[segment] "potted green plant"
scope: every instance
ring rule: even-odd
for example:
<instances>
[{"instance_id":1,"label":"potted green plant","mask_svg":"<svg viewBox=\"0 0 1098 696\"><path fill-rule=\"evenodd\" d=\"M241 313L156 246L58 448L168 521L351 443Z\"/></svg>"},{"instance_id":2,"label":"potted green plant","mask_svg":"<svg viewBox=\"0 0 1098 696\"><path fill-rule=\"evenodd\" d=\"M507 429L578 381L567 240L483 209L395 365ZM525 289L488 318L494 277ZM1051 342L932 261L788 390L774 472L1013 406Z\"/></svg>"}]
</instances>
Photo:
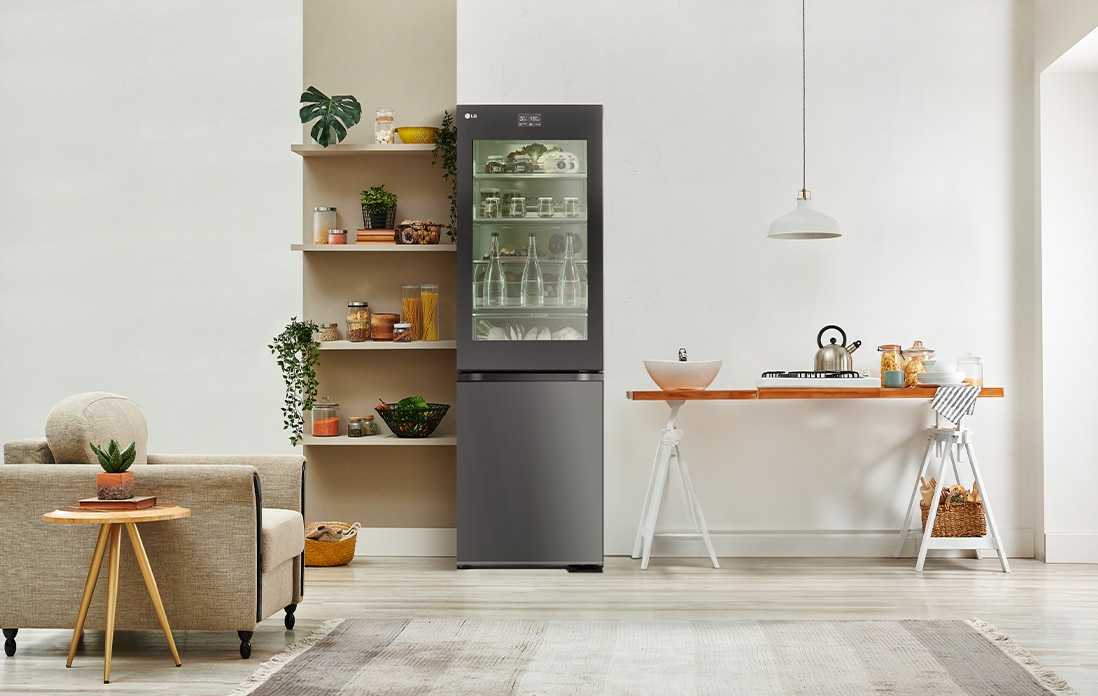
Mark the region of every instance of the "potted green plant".
<instances>
[{"instance_id":1,"label":"potted green plant","mask_svg":"<svg viewBox=\"0 0 1098 696\"><path fill-rule=\"evenodd\" d=\"M364 227L368 229L394 229L397 200L397 195L389 191L384 183L361 190L361 199Z\"/></svg>"},{"instance_id":2,"label":"potted green plant","mask_svg":"<svg viewBox=\"0 0 1098 696\"><path fill-rule=\"evenodd\" d=\"M299 112L301 123L305 124L316 119L309 134L317 143L326 148L334 142L343 142L349 128L359 123L361 116L361 105L353 95L337 95L330 97L311 86L301 94L300 101L303 105Z\"/></svg>"},{"instance_id":3,"label":"potted green plant","mask_svg":"<svg viewBox=\"0 0 1098 696\"><path fill-rule=\"evenodd\" d=\"M457 132L453 117L448 111L444 111L444 117L436 135L433 151L432 166L438 166L440 162L443 169L442 177L451 183L452 189L448 197L450 204L450 225L447 233L452 241L456 240L457 232Z\"/></svg>"},{"instance_id":4,"label":"potted green plant","mask_svg":"<svg viewBox=\"0 0 1098 696\"><path fill-rule=\"evenodd\" d=\"M304 423L303 411L312 409L318 390L318 380L316 372L320 357L320 344L313 336L319 329L313 321L298 321L296 315L268 347L276 357L284 379L286 390L282 410L284 418L284 430L291 430L290 443L295 445L302 439Z\"/></svg>"},{"instance_id":5,"label":"potted green plant","mask_svg":"<svg viewBox=\"0 0 1098 696\"><path fill-rule=\"evenodd\" d=\"M108 445L104 448L89 442L90 447L97 458L100 465L104 471L96 474L97 496L99 500L126 500L134 497L134 473L128 470L135 460L136 456L136 443L132 442L124 451L116 440L111 439Z\"/></svg>"}]
</instances>

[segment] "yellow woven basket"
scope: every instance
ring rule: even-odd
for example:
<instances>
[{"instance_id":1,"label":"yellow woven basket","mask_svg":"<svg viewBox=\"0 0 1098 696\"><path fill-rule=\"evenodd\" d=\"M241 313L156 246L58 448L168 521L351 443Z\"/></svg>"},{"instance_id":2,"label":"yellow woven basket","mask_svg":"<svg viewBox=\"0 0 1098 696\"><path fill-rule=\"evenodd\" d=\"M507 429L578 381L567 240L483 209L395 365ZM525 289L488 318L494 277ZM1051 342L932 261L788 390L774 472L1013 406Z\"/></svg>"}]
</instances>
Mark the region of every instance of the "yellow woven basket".
<instances>
[{"instance_id":1,"label":"yellow woven basket","mask_svg":"<svg viewBox=\"0 0 1098 696\"><path fill-rule=\"evenodd\" d=\"M965 501L947 502L939 505L935 518L931 537L981 537L987 534L985 513L981 502L969 502ZM922 524L924 531L929 513L929 505L920 502L922 517Z\"/></svg>"},{"instance_id":2,"label":"yellow woven basket","mask_svg":"<svg viewBox=\"0 0 1098 696\"><path fill-rule=\"evenodd\" d=\"M356 525L343 522L330 521L306 522L306 535L315 531L321 525L343 533L349 530L353 529L352 533L337 541L322 541L305 538L305 565L313 567L324 567L344 565L353 560L357 538L357 529Z\"/></svg>"}]
</instances>

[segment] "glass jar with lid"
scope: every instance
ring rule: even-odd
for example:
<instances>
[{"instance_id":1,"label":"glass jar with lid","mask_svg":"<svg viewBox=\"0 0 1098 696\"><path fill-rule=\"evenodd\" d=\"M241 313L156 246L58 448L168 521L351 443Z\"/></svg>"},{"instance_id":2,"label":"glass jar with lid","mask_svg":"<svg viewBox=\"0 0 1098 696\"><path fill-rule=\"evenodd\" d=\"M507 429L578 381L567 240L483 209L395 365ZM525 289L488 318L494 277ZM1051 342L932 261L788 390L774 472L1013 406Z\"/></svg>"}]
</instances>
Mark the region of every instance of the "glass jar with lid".
<instances>
[{"instance_id":1,"label":"glass jar with lid","mask_svg":"<svg viewBox=\"0 0 1098 696\"><path fill-rule=\"evenodd\" d=\"M339 435L339 403L331 402L327 396L322 396L314 402L312 410L312 435L319 437L330 437Z\"/></svg>"},{"instance_id":2,"label":"glass jar with lid","mask_svg":"<svg viewBox=\"0 0 1098 696\"><path fill-rule=\"evenodd\" d=\"M527 174L533 172L533 164L532 157L527 154L520 154L515 156L511 164L512 172L516 174Z\"/></svg>"},{"instance_id":3,"label":"glass jar with lid","mask_svg":"<svg viewBox=\"0 0 1098 696\"><path fill-rule=\"evenodd\" d=\"M880 377L882 387L885 386L885 373L888 371L898 371L903 369L903 357L900 344L885 344L879 346L878 349L881 353L881 373Z\"/></svg>"},{"instance_id":4,"label":"glass jar with lid","mask_svg":"<svg viewBox=\"0 0 1098 696\"><path fill-rule=\"evenodd\" d=\"M963 383L970 386L983 386L983 367L979 357L971 353L965 353L957 359L957 370L964 373Z\"/></svg>"},{"instance_id":5,"label":"glass jar with lid","mask_svg":"<svg viewBox=\"0 0 1098 696\"><path fill-rule=\"evenodd\" d=\"M393 109L386 107L377 107L375 118L375 142L378 144L390 144L394 142L394 131L393 126L394 118Z\"/></svg>"},{"instance_id":6,"label":"glass jar with lid","mask_svg":"<svg viewBox=\"0 0 1098 696\"><path fill-rule=\"evenodd\" d=\"M366 436L377 435L379 431L373 414L369 414L363 417L363 434Z\"/></svg>"},{"instance_id":7,"label":"glass jar with lid","mask_svg":"<svg viewBox=\"0 0 1098 696\"><path fill-rule=\"evenodd\" d=\"M313 227L313 244L327 244L328 240L328 231L337 227L337 211L336 207L320 206L314 208Z\"/></svg>"},{"instance_id":8,"label":"glass jar with lid","mask_svg":"<svg viewBox=\"0 0 1098 696\"><path fill-rule=\"evenodd\" d=\"M319 339L321 342L325 342L338 340L338 325L335 323L324 323L319 325Z\"/></svg>"},{"instance_id":9,"label":"glass jar with lid","mask_svg":"<svg viewBox=\"0 0 1098 696\"><path fill-rule=\"evenodd\" d=\"M502 174L506 172L506 160L504 156L500 155L493 155L488 156L484 171L488 174Z\"/></svg>"},{"instance_id":10,"label":"glass jar with lid","mask_svg":"<svg viewBox=\"0 0 1098 696\"><path fill-rule=\"evenodd\" d=\"M360 437L364 436L363 418L358 416L348 418L347 437Z\"/></svg>"},{"instance_id":11,"label":"glass jar with lid","mask_svg":"<svg viewBox=\"0 0 1098 696\"><path fill-rule=\"evenodd\" d=\"M362 342L368 340L371 334L370 317L370 310L367 302L363 301L352 301L348 303L347 328L347 339L351 342Z\"/></svg>"},{"instance_id":12,"label":"glass jar with lid","mask_svg":"<svg viewBox=\"0 0 1098 696\"><path fill-rule=\"evenodd\" d=\"M915 340L912 346L902 351L904 359L904 383L905 387L912 387L918 385L918 374L925 372L925 361L934 357L935 351L925 346L921 340Z\"/></svg>"}]
</instances>

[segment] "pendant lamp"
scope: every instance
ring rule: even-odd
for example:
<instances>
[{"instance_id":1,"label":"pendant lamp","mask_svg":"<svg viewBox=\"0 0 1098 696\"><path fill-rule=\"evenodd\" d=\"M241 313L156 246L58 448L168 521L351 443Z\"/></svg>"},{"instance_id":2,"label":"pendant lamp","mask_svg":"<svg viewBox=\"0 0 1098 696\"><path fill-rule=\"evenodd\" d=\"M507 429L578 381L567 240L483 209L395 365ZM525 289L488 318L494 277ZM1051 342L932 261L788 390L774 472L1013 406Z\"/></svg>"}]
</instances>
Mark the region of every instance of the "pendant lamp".
<instances>
[{"instance_id":1,"label":"pendant lamp","mask_svg":"<svg viewBox=\"0 0 1098 696\"><path fill-rule=\"evenodd\" d=\"M802 0L802 187L797 200L795 210L774 220L769 227L768 239L814 239L833 238L841 236L838 220L812 209L811 195L806 186L806 70L805 47L805 0Z\"/></svg>"}]
</instances>

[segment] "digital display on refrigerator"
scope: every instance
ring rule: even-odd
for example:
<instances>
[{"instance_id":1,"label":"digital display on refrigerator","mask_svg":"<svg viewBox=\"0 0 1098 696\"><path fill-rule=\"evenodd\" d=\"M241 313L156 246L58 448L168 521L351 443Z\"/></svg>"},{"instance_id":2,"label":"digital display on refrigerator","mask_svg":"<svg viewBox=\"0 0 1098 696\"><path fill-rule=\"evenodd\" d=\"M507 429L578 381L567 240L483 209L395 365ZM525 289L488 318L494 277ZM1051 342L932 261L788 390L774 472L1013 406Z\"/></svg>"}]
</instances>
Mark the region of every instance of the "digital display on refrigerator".
<instances>
[{"instance_id":1,"label":"digital display on refrigerator","mask_svg":"<svg viewBox=\"0 0 1098 696\"><path fill-rule=\"evenodd\" d=\"M514 141L507 139L479 140L472 141L472 241L474 252L472 283L472 336L475 341L552 340L587 340L588 268L587 258L588 236L587 140Z\"/></svg>"}]
</instances>

